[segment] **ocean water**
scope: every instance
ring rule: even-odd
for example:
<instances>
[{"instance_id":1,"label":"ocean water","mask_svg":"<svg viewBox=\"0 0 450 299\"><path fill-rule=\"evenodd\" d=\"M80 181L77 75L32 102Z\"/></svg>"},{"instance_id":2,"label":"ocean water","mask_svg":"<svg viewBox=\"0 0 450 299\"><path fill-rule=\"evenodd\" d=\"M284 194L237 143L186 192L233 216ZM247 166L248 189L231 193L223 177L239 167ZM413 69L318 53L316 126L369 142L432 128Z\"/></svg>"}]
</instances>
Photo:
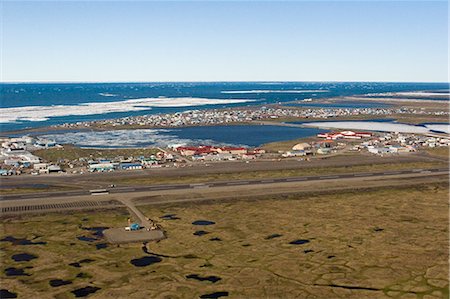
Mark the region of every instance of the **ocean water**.
<instances>
[{"instance_id":1,"label":"ocean water","mask_svg":"<svg viewBox=\"0 0 450 299\"><path fill-rule=\"evenodd\" d=\"M208 83L181 83L44 83L40 84L22 83L0 83L0 128L1 132L83 121L88 121L158 113L169 113L195 109L234 107L241 107L299 100L307 98L317 99L330 97L389 92L448 89L448 84L440 83L375 83L355 82L351 83L329 82L230 82Z\"/></svg>"}]
</instances>

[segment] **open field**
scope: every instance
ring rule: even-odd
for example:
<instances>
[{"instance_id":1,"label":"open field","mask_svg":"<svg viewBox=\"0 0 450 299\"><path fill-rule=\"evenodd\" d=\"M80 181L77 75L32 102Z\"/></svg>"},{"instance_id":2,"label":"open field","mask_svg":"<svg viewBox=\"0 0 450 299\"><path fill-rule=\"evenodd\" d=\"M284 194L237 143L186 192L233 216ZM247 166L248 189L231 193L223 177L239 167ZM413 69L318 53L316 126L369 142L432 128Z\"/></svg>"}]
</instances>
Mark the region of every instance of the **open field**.
<instances>
[{"instance_id":1,"label":"open field","mask_svg":"<svg viewBox=\"0 0 450 299\"><path fill-rule=\"evenodd\" d=\"M446 158L448 159L450 156L450 151L448 147L439 147L437 148L429 148L425 150L425 152L432 156L434 156Z\"/></svg>"},{"instance_id":2,"label":"open field","mask_svg":"<svg viewBox=\"0 0 450 299\"><path fill-rule=\"evenodd\" d=\"M230 298L293 297L338 298L448 298L448 183L430 183L411 186L402 186L324 194L314 193L263 196L249 200L242 198L220 202L164 204L139 207L145 215L158 221L166 230L168 238L145 248L140 243L116 246L102 245L105 241L93 227L125 226L128 213L123 209L89 212L79 212L4 218L0 237L24 238L38 244L14 245L10 242L0 242L1 250L2 287L25 298L73 298L71 291L88 286L99 288L90 298L192 298L217 292L228 292ZM11 257L22 253L28 253L37 257L28 261L15 262ZM26 276L6 276L4 271L15 272L11 268L23 269ZM56 287L50 286L49 280L60 279L67 283ZM197 220L211 221L210 225L192 225ZM132 264L140 261L152 264L137 267Z\"/></svg>"}]
</instances>

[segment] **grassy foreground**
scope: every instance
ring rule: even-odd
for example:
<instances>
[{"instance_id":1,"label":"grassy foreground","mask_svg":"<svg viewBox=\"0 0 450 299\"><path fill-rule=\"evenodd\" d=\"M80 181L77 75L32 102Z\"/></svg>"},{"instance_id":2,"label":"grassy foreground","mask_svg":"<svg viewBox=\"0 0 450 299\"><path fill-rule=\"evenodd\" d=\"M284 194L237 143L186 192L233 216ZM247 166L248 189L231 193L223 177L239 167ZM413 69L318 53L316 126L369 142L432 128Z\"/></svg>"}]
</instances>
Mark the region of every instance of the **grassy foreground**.
<instances>
[{"instance_id":1,"label":"grassy foreground","mask_svg":"<svg viewBox=\"0 0 450 299\"><path fill-rule=\"evenodd\" d=\"M82 228L101 226L124 226L128 215L125 210L115 210L34 216L3 219L1 238L9 236L47 243L43 245L14 245L9 242L0 242L2 287L24 298L73 298L71 291L88 286L101 288L89 298L192 298L217 292L228 292L230 298L389 298L448 298L448 184L429 184L416 186L366 190L366 192L346 192L324 195L297 195L268 197L263 200L251 201L236 200L219 203L149 206L140 208L146 215L159 221L167 231L168 239L149 245L150 254L144 252L140 243L96 249L96 245L105 242L102 238L89 242L78 240L79 236L92 237L92 232ZM159 254L160 261L144 267L134 267L129 260ZM15 262L12 255L26 252L38 256L31 261ZM5 276L5 270L12 267L23 269L28 276ZM62 279L71 283L56 287L49 286L49 279ZM196 226L191 223L198 220L207 220L215 223L207 226ZM214 277L215 282L190 278L192 274L209 278ZM168 214L175 214L165 220L157 218ZM201 230L206 234L199 236L193 233ZM69 264L79 262L78 266Z\"/></svg>"}]
</instances>

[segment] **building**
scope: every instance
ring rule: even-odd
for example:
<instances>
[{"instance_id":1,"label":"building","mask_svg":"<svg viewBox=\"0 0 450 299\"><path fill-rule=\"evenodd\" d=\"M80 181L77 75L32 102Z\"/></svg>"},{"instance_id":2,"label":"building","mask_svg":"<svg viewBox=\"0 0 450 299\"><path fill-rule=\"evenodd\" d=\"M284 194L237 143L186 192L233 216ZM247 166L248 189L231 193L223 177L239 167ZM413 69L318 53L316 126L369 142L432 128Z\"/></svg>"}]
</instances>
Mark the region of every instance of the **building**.
<instances>
[{"instance_id":1,"label":"building","mask_svg":"<svg viewBox=\"0 0 450 299\"><path fill-rule=\"evenodd\" d=\"M143 169L143 168L142 164L138 163L120 163L119 168L125 170L138 170Z\"/></svg>"},{"instance_id":2,"label":"building","mask_svg":"<svg viewBox=\"0 0 450 299\"><path fill-rule=\"evenodd\" d=\"M303 151L311 149L311 145L307 143L299 143L295 145L292 148L293 151Z\"/></svg>"},{"instance_id":3,"label":"building","mask_svg":"<svg viewBox=\"0 0 450 299\"><path fill-rule=\"evenodd\" d=\"M93 172L97 171L98 172L112 171L116 168L117 164L109 162L105 162L107 163L93 163L88 166L89 171Z\"/></svg>"}]
</instances>

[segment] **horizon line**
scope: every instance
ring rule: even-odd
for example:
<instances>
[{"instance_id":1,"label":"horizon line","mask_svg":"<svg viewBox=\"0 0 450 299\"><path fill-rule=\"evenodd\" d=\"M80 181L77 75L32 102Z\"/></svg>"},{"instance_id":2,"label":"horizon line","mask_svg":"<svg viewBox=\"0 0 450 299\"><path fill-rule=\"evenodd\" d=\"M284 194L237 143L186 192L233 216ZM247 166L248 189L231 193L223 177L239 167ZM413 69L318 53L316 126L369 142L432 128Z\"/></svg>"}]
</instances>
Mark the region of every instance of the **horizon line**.
<instances>
[{"instance_id":1,"label":"horizon line","mask_svg":"<svg viewBox=\"0 0 450 299\"><path fill-rule=\"evenodd\" d=\"M0 81L0 84L59 84L87 84L106 83L110 84L127 83L417 83L415 84L422 83L449 84L450 86L450 81L444 82L446 81L376 81L368 80L358 81L350 80L346 81L334 80L268 80L228 80L202 81L198 80L192 81L143 81L139 80L135 81L91 81L61 80L51 80L47 81L43 80L35 81L16 81Z\"/></svg>"}]
</instances>

